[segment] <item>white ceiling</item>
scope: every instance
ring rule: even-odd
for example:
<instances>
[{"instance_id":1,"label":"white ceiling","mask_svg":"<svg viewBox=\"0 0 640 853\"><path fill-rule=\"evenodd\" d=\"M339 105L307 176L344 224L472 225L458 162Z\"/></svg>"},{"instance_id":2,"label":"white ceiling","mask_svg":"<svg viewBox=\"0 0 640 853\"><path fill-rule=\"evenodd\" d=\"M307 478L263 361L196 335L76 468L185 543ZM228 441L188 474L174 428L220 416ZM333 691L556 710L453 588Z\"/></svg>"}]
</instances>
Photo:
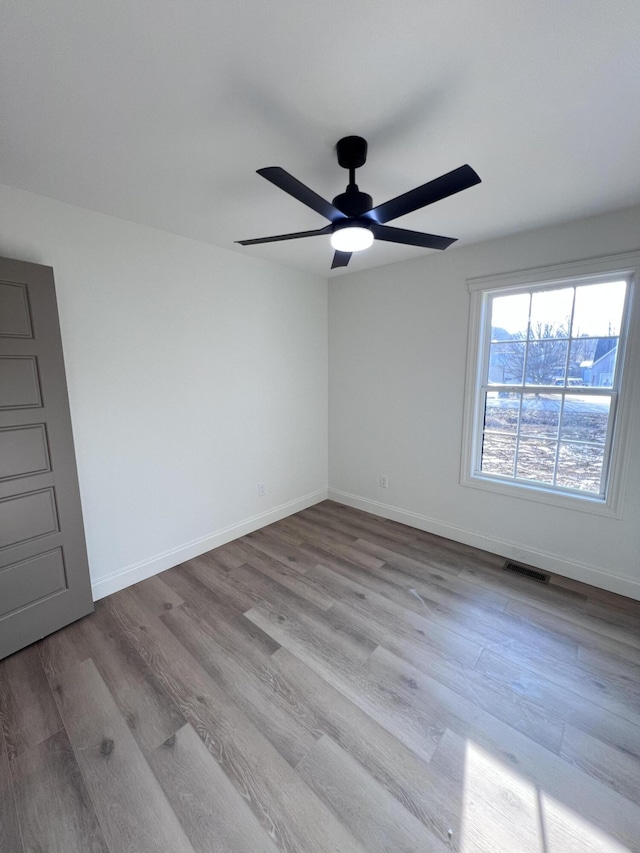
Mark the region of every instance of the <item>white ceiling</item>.
<instances>
[{"instance_id":1,"label":"white ceiling","mask_svg":"<svg viewBox=\"0 0 640 853\"><path fill-rule=\"evenodd\" d=\"M258 257L327 275L332 255L328 236L244 249L235 240L321 227L327 222L255 174L257 168L278 164L329 199L345 189L347 173L338 167L333 146L340 136L358 133L369 140L369 161L358 173L359 186L379 203L467 162L474 167L484 183L391 223L398 226L456 237L463 244L640 203L640 4L635 0L353 0L135 0L4 0L0 14L0 182ZM427 250L378 243L352 260L348 272L427 254Z\"/></svg>"}]
</instances>

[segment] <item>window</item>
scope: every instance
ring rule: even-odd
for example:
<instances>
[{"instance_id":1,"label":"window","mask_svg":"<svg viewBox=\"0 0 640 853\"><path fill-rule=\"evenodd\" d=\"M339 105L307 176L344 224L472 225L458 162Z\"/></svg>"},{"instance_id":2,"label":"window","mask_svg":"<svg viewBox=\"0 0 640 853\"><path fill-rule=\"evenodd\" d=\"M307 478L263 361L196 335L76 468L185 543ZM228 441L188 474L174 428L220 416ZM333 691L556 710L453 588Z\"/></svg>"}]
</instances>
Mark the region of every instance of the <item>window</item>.
<instances>
[{"instance_id":1,"label":"window","mask_svg":"<svg viewBox=\"0 0 640 853\"><path fill-rule=\"evenodd\" d=\"M596 505L611 505L611 486L620 428L620 415L634 268L619 270L612 265L611 270L548 278L543 271L468 283L472 294L472 339L462 482L539 499L557 498L575 505L576 499Z\"/></svg>"}]
</instances>

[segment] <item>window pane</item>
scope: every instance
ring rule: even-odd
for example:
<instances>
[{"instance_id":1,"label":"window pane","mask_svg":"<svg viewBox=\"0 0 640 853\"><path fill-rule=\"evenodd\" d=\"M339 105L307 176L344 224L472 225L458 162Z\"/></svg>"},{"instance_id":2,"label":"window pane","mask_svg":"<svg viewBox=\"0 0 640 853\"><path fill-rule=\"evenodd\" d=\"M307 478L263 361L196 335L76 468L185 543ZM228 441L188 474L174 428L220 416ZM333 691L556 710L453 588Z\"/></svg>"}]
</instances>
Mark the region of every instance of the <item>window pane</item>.
<instances>
[{"instance_id":1,"label":"window pane","mask_svg":"<svg viewBox=\"0 0 640 853\"><path fill-rule=\"evenodd\" d=\"M558 379L563 383L565 373L568 345L568 341L555 338L542 340L530 341L527 348L526 371L525 385L554 385Z\"/></svg>"},{"instance_id":2,"label":"window pane","mask_svg":"<svg viewBox=\"0 0 640 853\"><path fill-rule=\"evenodd\" d=\"M538 395L528 394L523 397L520 428L522 434L533 437L546 437L557 438L559 418L561 406L561 396L553 394L545 395Z\"/></svg>"},{"instance_id":3,"label":"window pane","mask_svg":"<svg viewBox=\"0 0 640 853\"><path fill-rule=\"evenodd\" d=\"M489 374L488 379L489 384L522 384L523 370L524 366L525 342L515 342L513 343L491 343L490 348Z\"/></svg>"},{"instance_id":4,"label":"window pane","mask_svg":"<svg viewBox=\"0 0 640 853\"><path fill-rule=\"evenodd\" d=\"M502 297L494 297L492 301L491 326L491 341L507 340L511 338L526 338L528 326L530 301L530 294L518 294Z\"/></svg>"},{"instance_id":5,"label":"window pane","mask_svg":"<svg viewBox=\"0 0 640 853\"><path fill-rule=\"evenodd\" d=\"M566 395L561 430L561 438L587 442L604 443L606 439L608 421L611 401L609 397L582 397Z\"/></svg>"},{"instance_id":6,"label":"window pane","mask_svg":"<svg viewBox=\"0 0 640 853\"><path fill-rule=\"evenodd\" d=\"M571 342L570 363L569 375L574 379L568 384L582 384L594 387L611 387L614 379L618 347L618 337L601 337L599 338L579 338Z\"/></svg>"},{"instance_id":7,"label":"window pane","mask_svg":"<svg viewBox=\"0 0 640 853\"><path fill-rule=\"evenodd\" d=\"M574 287L543 291L537 291L532 294L531 312L529 337L537 339L544 338L569 337L569 330L574 294Z\"/></svg>"},{"instance_id":8,"label":"window pane","mask_svg":"<svg viewBox=\"0 0 640 853\"><path fill-rule=\"evenodd\" d=\"M568 443L562 442L560 446L556 484L559 486L597 493L601 492L601 480L604 456L604 446L598 446Z\"/></svg>"},{"instance_id":9,"label":"window pane","mask_svg":"<svg viewBox=\"0 0 640 853\"><path fill-rule=\"evenodd\" d=\"M497 435L490 433L484 433L481 464L481 469L483 473L500 475L512 478L514 469L515 451L516 440L515 437Z\"/></svg>"},{"instance_id":10,"label":"window pane","mask_svg":"<svg viewBox=\"0 0 640 853\"><path fill-rule=\"evenodd\" d=\"M553 484L557 441L526 438L522 437L519 442L516 474L518 478L527 479L549 484Z\"/></svg>"},{"instance_id":11,"label":"window pane","mask_svg":"<svg viewBox=\"0 0 640 853\"><path fill-rule=\"evenodd\" d=\"M626 287L626 282L620 281L577 287L576 292L576 297L572 331L572 336L577 338L584 335L595 337L619 336L621 328L621 323Z\"/></svg>"},{"instance_id":12,"label":"window pane","mask_svg":"<svg viewBox=\"0 0 640 853\"><path fill-rule=\"evenodd\" d=\"M513 434L517 433L520 403L520 395L516 393L505 393L487 392L485 400L485 406L484 429L489 431Z\"/></svg>"}]
</instances>

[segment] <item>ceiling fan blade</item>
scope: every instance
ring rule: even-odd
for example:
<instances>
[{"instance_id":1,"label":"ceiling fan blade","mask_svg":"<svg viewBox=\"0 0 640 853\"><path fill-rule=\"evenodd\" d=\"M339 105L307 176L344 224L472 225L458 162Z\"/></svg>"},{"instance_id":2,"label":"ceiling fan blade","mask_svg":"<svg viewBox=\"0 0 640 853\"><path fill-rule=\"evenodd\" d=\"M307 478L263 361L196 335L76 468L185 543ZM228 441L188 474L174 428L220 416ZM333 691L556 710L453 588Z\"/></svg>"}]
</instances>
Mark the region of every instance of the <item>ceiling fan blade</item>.
<instances>
[{"instance_id":1,"label":"ceiling fan blade","mask_svg":"<svg viewBox=\"0 0 640 853\"><path fill-rule=\"evenodd\" d=\"M281 167L269 167L257 170L257 173L307 206L333 222L346 218L344 214L332 204L321 197L290 174Z\"/></svg>"},{"instance_id":2,"label":"ceiling fan blade","mask_svg":"<svg viewBox=\"0 0 640 853\"><path fill-rule=\"evenodd\" d=\"M383 225L375 225L371 228L375 238L380 240L421 247L441 250L445 249L457 240L457 238L451 238L420 232Z\"/></svg>"},{"instance_id":3,"label":"ceiling fan blade","mask_svg":"<svg viewBox=\"0 0 640 853\"><path fill-rule=\"evenodd\" d=\"M332 270L339 267L346 267L350 260L352 253L346 252L335 251L331 267Z\"/></svg>"},{"instance_id":4,"label":"ceiling fan blade","mask_svg":"<svg viewBox=\"0 0 640 853\"><path fill-rule=\"evenodd\" d=\"M320 229L308 231L297 232L269 237L260 238L236 241L234 242L244 245L253 245L301 238L321 235L330 234L332 230L332 226L330 225Z\"/></svg>"},{"instance_id":5,"label":"ceiling fan blade","mask_svg":"<svg viewBox=\"0 0 640 853\"><path fill-rule=\"evenodd\" d=\"M463 165L457 169L382 204L372 209L367 215L379 223L385 223L473 186L481 181L476 172L468 165Z\"/></svg>"}]
</instances>

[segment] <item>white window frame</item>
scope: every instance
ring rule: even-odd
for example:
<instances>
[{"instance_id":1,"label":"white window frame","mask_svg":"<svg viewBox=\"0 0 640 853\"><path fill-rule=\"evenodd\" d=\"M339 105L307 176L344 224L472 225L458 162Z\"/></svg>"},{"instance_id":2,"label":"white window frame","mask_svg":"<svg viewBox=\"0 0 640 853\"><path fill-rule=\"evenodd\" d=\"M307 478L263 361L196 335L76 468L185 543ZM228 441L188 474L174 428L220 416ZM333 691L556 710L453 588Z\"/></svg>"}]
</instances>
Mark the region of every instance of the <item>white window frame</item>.
<instances>
[{"instance_id":1,"label":"white window frame","mask_svg":"<svg viewBox=\"0 0 640 853\"><path fill-rule=\"evenodd\" d=\"M501 494L591 513L619 517L626 474L633 404L633 388L637 389L640 378L640 311L636 292L640 278L640 252L631 253L466 280L470 296L469 330L460 481L462 485ZM534 482L511 481L482 473L479 469L484 415L481 388L483 384L486 353L485 349L490 298L506 291L536 287L584 284L614 279L628 282L616 371L622 380L614 401L615 409L610 416L610 428L605 451L607 470L604 496L560 491L551 486Z\"/></svg>"}]
</instances>

